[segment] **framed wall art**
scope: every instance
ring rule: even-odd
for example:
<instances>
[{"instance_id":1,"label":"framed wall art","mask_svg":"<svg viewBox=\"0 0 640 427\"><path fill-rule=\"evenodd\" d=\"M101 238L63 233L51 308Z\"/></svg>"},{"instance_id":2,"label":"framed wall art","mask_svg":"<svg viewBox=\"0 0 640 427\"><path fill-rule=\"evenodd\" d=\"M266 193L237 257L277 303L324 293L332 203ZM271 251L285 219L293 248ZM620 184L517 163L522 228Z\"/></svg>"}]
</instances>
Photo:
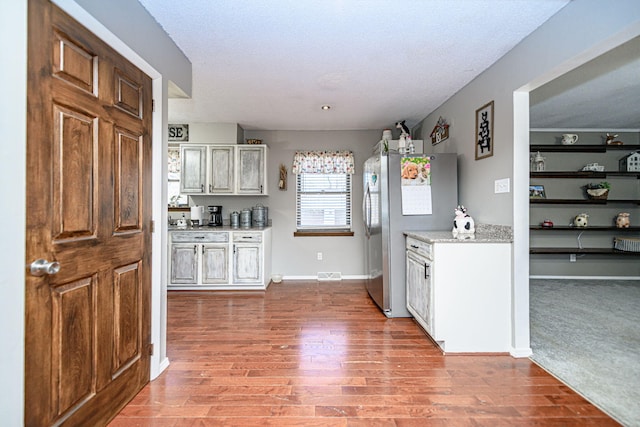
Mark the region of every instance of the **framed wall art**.
<instances>
[{"instance_id":1,"label":"framed wall art","mask_svg":"<svg viewBox=\"0 0 640 427\"><path fill-rule=\"evenodd\" d=\"M475 159L477 160L492 156L494 153L494 141L493 137L494 119L494 101L492 101L476 110L475 144Z\"/></svg>"}]
</instances>

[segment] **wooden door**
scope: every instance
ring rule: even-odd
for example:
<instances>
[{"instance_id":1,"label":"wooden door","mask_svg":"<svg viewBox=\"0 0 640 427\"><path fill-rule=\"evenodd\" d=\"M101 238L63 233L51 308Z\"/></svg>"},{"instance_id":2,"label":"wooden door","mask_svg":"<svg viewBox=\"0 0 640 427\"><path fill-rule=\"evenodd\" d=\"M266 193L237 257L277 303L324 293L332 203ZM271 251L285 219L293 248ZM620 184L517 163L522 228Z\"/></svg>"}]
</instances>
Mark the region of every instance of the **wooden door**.
<instances>
[{"instance_id":1,"label":"wooden door","mask_svg":"<svg viewBox=\"0 0 640 427\"><path fill-rule=\"evenodd\" d=\"M104 426L149 380L150 356L151 169L151 82L149 78L75 21L47 0L30 0L28 6L28 60L27 197L26 264L41 258L60 265L58 274L26 275L25 404L25 426L71 425Z\"/></svg>"}]
</instances>

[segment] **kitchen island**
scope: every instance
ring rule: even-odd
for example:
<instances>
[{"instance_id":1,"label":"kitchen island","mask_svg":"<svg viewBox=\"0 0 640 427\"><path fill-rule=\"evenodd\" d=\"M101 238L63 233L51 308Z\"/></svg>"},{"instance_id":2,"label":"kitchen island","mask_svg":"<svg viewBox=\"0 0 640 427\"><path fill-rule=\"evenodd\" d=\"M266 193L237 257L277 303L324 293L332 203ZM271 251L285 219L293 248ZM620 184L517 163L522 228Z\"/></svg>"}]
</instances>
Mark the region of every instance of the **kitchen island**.
<instances>
[{"instance_id":1,"label":"kitchen island","mask_svg":"<svg viewBox=\"0 0 640 427\"><path fill-rule=\"evenodd\" d=\"M479 224L474 235L453 235L451 231L408 231L404 233L406 237L406 267L407 309L432 340L446 353L500 353L509 352L511 348L511 267L512 235L510 227Z\"/></svg>"},{"instance_id":2,"label":"kitchen island","mask_svg":"<svg viewBox=\"0 0 640 427\"><path fill-rule=\"evenodd\" d=\"M236 228L228 226L214 227L205 226L181 228L169 226L169 249L170 257L168 290L265 290L270 283L271 269L271 227L247 228Z\"/></svg>"}]
</instances>

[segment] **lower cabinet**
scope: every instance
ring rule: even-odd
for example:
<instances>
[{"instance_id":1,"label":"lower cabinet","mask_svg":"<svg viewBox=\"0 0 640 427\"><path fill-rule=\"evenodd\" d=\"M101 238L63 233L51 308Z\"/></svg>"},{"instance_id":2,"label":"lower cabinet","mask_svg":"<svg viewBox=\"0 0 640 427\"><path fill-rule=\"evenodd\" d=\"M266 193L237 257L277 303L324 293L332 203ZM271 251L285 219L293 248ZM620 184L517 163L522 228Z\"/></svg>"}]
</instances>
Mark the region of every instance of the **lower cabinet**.
<instances>
[{"instance_id":1,"label":"lower cabinet","mask_svg":"<svg viewBox=\"0 0 640 427\"><path fill-rule=\"evenodd\" d=\"M243 233L239 232L234 234L233 239L233 279L234 283L260 283L262 276L262 237L261 233Z\"/></svg>"},{"instance_id":2,"label":"lower cabinet","mask_svg":"<svg viewBox=\"0 0 640 427\"><path fill-rule=\"evenodd\" d=\"M210 231L190 230L170 231L169 289L197 290L210 289L226 290L233 289L266 289L270 281L270 270L271 228L252 231Z\"/></svg>"},{"instance_id":3,"label":"lower cabinet","mask_svg":"<svg viewBox=\"0 0 640 427\"><path fill-rule=\"evenodd\" d=\"M406 266L407 310L445 353L476 352L509 352L511 348L511 267L511 243L453 242L427 242L407 236L406 244Z\"/></svg>"},{"instance_id":4,"label":"lower cabinet","mask_svg":"<svg viewBox=\"0 0 640 427\"><path fill-rule=\"evenodd\" d=\"M416 251L408 249L406 257L406 271L407 279L406 281L407 309L416 319L429 335L434 335L433 324L433 306L432 293L431 270L431 261Z\"/></svg>"}]
</instances>

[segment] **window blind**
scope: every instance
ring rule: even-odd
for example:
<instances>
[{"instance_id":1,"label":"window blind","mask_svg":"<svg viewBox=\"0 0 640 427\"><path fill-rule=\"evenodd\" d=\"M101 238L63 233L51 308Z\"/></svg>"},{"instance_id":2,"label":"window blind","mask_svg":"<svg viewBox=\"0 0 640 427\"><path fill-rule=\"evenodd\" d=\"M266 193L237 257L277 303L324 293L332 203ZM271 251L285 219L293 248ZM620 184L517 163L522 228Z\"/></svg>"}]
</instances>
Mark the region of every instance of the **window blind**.
<instances>
[{"instance_id":1,"label":"window blind","mask_svg":"<svg viewBox=\"0 0 640 427\"><path fill-rule=\"evenodd\" d=\"M296 210L297 230L351 230L351 174L347 173L297 173L296 200L297 206Z\"/></svg>"}]
</instances>

